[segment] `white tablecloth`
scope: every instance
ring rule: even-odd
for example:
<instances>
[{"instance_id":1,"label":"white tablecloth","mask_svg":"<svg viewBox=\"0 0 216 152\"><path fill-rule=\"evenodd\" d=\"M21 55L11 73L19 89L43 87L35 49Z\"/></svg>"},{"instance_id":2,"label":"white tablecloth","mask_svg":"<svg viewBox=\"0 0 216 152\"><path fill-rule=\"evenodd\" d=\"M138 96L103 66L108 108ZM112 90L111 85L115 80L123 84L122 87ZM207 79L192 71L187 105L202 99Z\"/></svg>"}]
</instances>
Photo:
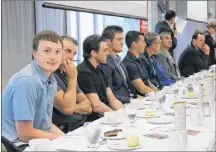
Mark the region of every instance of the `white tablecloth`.
<instances>
[{"instance_id":1,"label":"white tablecloth","mask_svg":"<svg viewBox=\"0 0 216 152\"><path fill-rule=\"evenodd\" d=\"M141 118L136 121L135 126L136 124L136 128L129 127L129 125L127 121L125 119L124 123L123 123L116 127L112 127L107 125L102 125L101 123L102 128L102 132L109 129L119 128L123 129L124 132L127 132L139 135L141 137L141 141L143 145L144 146L140 148L135 150L136 151L169 151L169 138L163 139L154 139L147 137L143 136L144 134L152 132L150 129L151 129L158 126L163 126L169 128L173 128L173 123L169 124L165 124L161 125L157 124L151 124L147 122L148 119ZM202 131L197 135L195 136L188 135L188 146L187 150L190 151L215 151L215 114L213 114L209 117L205 117L203 126L195 126L191 125L189 116L187 116L187 129L198 130ZM72 134L75 136L60 137L52 141L51 142L51 147L55 149L63 149L79 151L87 151L91 150L87 148L85 139L83 133L83 128L81 127L67 134ZM173 111L169 108L168 108L172 101L172 95L167 95L167 97L166 101L164 105L164 108L167 112L168 110ZM112 149L109 149L106 144L100 146L97 150L98 151L112 151ZM100 122L102 118L96 121L96 122L100 123ZM163 115L163 117L169 117L171 116L167 116ZM167 132L163 132L163 133L168 134Z\"/></svg>"}]
</instances>

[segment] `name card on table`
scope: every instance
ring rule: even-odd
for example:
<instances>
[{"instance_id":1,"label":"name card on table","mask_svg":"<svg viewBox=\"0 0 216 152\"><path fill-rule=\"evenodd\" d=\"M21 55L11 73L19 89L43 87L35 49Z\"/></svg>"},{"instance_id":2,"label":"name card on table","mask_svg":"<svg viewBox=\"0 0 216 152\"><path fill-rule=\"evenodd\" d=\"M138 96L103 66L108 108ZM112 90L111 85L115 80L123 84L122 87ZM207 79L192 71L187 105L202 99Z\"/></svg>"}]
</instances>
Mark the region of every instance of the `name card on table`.
<instances>
[{"instance_id":1,"label":"name card on table","mask_svg":"<svg viewBox=\"0 0 216 152\"><path fill-rule=\"evenodd\" d=\"M175 112L174 121L174 129L175 131L179 131L186 130L186 101L175 101L174 104L174 114Z\"/></svg>"}]
</instances>

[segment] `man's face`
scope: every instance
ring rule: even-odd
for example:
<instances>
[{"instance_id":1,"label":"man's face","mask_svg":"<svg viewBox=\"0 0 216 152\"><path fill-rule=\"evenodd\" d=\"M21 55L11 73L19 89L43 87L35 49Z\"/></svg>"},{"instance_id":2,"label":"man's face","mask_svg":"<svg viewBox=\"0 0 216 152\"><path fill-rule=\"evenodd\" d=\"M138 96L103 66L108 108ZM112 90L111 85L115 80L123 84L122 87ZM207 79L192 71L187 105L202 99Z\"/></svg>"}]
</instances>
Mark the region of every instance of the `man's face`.
<instances>
[{"instance_id":1,"label":"man's face","mask_svg":"<svg viewBox=\"0 0 216 152\"><path fill-rule=\"evenodd\" d=\"M212 28L208 28L210 29L208 30L210 34L210 35L214 35L216 31L216 28L210 27Z\"/></svg>"},{"instance_id":2,"label":"man's face","mask_svg":"<svg viewBox=\"0 0 216 152\"><path fill-rule=\"evenodd\" d=\"M76 56L77 50L77 45L72 42L68 40L63 40L63 49L62 62L66 61L67 60L71 60L73 63L74 59L75 54Z\"/></svg>"},{"instance_id":3,"label":"man's face","mask_svg":"<svg viewBox=\"0 0 216 152\"><path fill-rule=\"evenodd\" d=\"M161 40L159 36L157 36L155 42L153 43L154 53L154 54L158 54L159 53L161 44Z\"/></svg>"},{"instance_id":4,"label":"man's face","mask_svg":"<svg viewBox=\"0 0 216 152\"><path fill-rule=\"evenodd\" d=\"M168 49L172 47L172 39L170 34L165 34L163 37L162 41L161 39L161 44L164 48L168 48Z\"/></svg>"},{"instance_id":5,"label":"man's face","mask_svg":"<svg viewBox=\"0 0 216 152\"><path fill-rule=\"evenodd\" d=\"M44 72L49 74L57 70L58 67L60 66L62 57L62 45L59 40L58 43L56 43L48 41L40 40L42 41L39 41L38 49L37 50L33 50L33 54L35 62Z\"/></svg>"},{"instance_id":6,"label":"man's face","mask_svg":"<svg viewBox=\"0 0 216 152\"><path fill-rule=\"evenodd\" d=\"M111 50L113 51L117 53L118 53L122 52L123 48L123 43L124 45L123 39L124 41L123 32L120 33L115 33L114 36L113 40L108 44L109 48L113 49Z\"/></svg>"},{"instance_id":7,"label":"man's face","mask_svg":"<svg viewBox=\"0 0 216 152\"><path fill-rule=\"evenodd\" d=\"M202 49L205 43L205 36L200 34L199 33L197 39L193 39L193 41L195 45L195 47L200 48L198 49Z\"/></svg>"},{"instance_id":8,"label":"man's face","mask_svg":"<svg viewBox=\"0 0 216 152\"><path fill-rule=\"evenodd\" d=\"M99 46L99 50L100 51L96 52L95 60L96 59L98 63L106 63L107 57L109 54L108 47L106 42L101 42Z\"/></svg>"},{"instance_id":9,"label":"man's face","mask_svg":"<svg viewBox=\"0 0 216 152\"><path fill-rule=\"evenodd\" d=\"M137 44L136 47L137 53L142 54L144 52L146 45L144 38L144 36L140 35L139 34L139 38L138 42L134 42Z\"/></svg>"}]
</instances>

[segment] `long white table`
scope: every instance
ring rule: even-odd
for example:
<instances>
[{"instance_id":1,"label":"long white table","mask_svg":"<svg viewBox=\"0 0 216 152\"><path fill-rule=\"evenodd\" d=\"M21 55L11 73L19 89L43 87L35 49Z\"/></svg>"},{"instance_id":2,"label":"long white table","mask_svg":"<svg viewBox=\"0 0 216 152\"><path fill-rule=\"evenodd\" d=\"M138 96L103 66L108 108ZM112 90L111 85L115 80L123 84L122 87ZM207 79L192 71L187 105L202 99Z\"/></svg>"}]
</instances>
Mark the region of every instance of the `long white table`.
<instances>
[{"instance_id":1,"label":"long white table","mask_svg":"<svg viewBox=\"0 0 216 152\"><path fill-rule=\"evenodd\" d=\"M140 142L141 141L143 145L144 146L138 149L135 149L135 151L169 151L169 138L163 139L154 139L147 137L143 136L144 134L152 132L150 129L151 129L158 126L163 126L169 128L173 128L173 123L169 124L165 124L161 125L157 124L151 124L146 121L148 120L144 118L140 118L135 122L136 128L129 127L128 123L126 119L123 123L115 127L113 127L106 125L102 125L101 123L102 128L102 132L106 130L117 128L121 128L125 132L136 134L142 137L141 138ZM187 150L190 151L215 151L215 113L209 117L205 117L203 126L197 126L191 125L189 116L187 116L187 129L198 130L202 132L195 136L188 135L188 146ZM85 138L83 134L83 128L81 127L67 134L70 134L70 136L65 137L60 137L52 141L51 142L51 147L54 149L64 149L76 151L87 151L91 150L87 148ZM172 101L172 95L168 94L167 95L166 101L163 106L166 111L171 110L169 107ZM105 145L100 145L100 147L96 150L99 151L112 151L114 150L108 148L106 143ZM95 121L99 124L100 122L103 118L100 119ZM169 117L171 116L163 115L163 117ZM167 132L163 132L164 134L168 134Z\"/></svg>"}]
</instances>

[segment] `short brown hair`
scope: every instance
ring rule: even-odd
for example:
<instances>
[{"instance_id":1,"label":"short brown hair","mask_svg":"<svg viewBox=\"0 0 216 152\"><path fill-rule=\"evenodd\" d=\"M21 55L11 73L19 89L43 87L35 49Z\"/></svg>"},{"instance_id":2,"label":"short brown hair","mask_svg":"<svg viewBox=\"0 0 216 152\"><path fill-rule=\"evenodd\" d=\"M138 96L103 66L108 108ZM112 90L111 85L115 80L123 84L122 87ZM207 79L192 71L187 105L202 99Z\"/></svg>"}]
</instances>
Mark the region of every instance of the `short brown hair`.
<instances>
[{"instance_id":1,"label":"short brown hair","mask_svg":"<svg viewBox=\"0 0 216 152\"><path fill-rule=\"evenodd\" d=\"M216 22L212 21L207 24L207 29L211 28L211 27L215 29L216 29Z\"/></svg>"},{"instance_id":2,"label":"short brown hair","mask_svg":"<svg viewBox=\"0 0 216 152\"><path fill-rule=\"evenodd\" d=\"M62 41L65 40L71 41L73 43L78 46L78 42L75 38L65 35L67 36L61 36Z\"/></svg>"},{"instance_id":3,"label":"short brown hair","mask_svg":"<svg viewBox=\"0 0 216 152\"><path fill-rule=\"evenodd\" d=\"M55 31L49 30L44 30L40 32L34 37L33 42L33 44L32 49L36 51L37 51L39 44L39 43L41 40L48 41L56 43L60 42L62 46L63 49L63 43L61 38ZM32 59L34 59L33 55L32 54Z\"/></svg>"}]
</instances>

